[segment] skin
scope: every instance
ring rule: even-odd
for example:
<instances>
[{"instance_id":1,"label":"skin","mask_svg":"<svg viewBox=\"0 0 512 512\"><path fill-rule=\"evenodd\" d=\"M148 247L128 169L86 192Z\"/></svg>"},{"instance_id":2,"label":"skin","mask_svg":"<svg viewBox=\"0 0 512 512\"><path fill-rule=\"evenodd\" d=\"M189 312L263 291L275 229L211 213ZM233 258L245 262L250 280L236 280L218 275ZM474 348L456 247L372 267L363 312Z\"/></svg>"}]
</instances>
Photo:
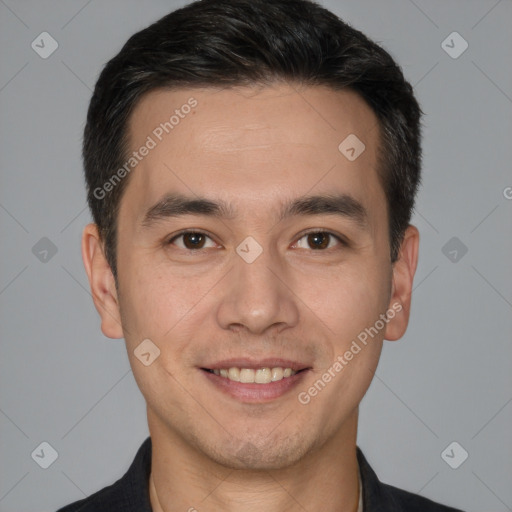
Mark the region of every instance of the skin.
<instances>
[{"instance_id":1,"label":"skin","mask_svg":"<svg viewBox=\"0 0 512 512\"><path fill-rule=\"evenodd\" d=\"M358 406L369 386L378 363L384 339L397 341L404 333L408 323L412 285L417 263L419 236L414 225L406 230L398 260L391 264L386 198L377 173L378 123L370 107L354 92L277 84L271 87L158 91L147 94L136 107L130 120L130 146L137 149L160 123L193 96L199 104L135 167L121 202L118 227L118 288L104 256L102 243L95 224L88 225L83 232L82 254L105 336L125 339L133 374L147 402L148 425L153 445L150 489L152 510L265 511L315 510L356 512L359 493L356 452ZM298 385L275 400L251 404L228 396L211 384L200 367L212 362L235 357L277 357L305 362L309 368ZM231 220L195 215L162 219L148 228L142 227L143 214L168 191L230 201L237 214ZM282 203L310 194L330 194L335 192L349 194L367 210L367 225L361 228L353 219L327 214L294 216L278 221L275 214ZM395 304L402 309L306 406L298 401L298 392L307 391L364 330ZM211 234L201 250L186 251L183 237L167 243L179 230L191 228ZM353 132L367 147L352 163L338 149L340 142ZM160 348L160 356L149 366L142 365L133 352L146 337ZM251 235L264 250L250 265L236 253L237 246ZM348 246L328 237L328 249L314 249L304 234L307 229L343 236Z\"/></svg>"}]
</instances>

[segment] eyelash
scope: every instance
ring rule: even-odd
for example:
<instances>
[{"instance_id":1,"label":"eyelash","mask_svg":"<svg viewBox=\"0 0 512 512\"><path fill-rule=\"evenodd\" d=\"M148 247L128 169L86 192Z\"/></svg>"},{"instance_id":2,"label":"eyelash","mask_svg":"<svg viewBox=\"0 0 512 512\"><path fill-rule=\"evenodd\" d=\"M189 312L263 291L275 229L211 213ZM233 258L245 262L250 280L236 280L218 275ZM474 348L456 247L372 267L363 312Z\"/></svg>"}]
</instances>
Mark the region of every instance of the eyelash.
<instances>
[{"instance_id":1,"label":"eyelash","mask_svg":"<svg viewBox=\"0 0 512 512\"><path fill-rule=\"evenodd\" d=\"M338 241L342 247L348 247L349 245L347 241L341 236L329 231L318 229L313 229L307 231L303 233L297 238L297 242L306 236L310 234L321 234L328 235L332 237ZM213 241L213 237L208 233L203 231L197 230L192 230L188 229L179 232L166 242L166 245L170 245L177 239L187 234L194 234L201 235L205 236L209 238ZM195 249L185 249L179 248L191 252L197 252L205 249L202 248ZM318 249L319 252L325 252L334 249L333 247L326 249ZM315 252L318 250L310 249Z\"/></svg>"}]
</instances>

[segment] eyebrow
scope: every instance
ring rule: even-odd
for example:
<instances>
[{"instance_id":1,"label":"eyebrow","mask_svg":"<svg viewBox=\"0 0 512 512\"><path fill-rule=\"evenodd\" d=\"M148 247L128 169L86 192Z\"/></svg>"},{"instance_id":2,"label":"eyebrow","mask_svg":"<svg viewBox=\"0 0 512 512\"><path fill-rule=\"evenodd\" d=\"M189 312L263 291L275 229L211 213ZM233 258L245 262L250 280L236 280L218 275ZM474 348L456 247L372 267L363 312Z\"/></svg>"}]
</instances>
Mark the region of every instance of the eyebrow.
<instances>
[{"instance_id":1,"label":"eyebrow","mask_svg":"<svg viewBox=\"0 0 512 512\"><path fill-rule=\"evenodd\" d=\"M277 216L277 223L292 216L336 215L352 221L363 229L368 227L368 213L365 207L353 197L347 194L330 194L328 195L314 195L297 198L282 206ZM205 216L229 220L236 218L236 209L230 204L222 200L216 201L201 197L194 197L177 194L167 194L147 210L141 223L144 228L149 228L157 222L172 218L189 215Z\"/></svg>"}]
</instances>

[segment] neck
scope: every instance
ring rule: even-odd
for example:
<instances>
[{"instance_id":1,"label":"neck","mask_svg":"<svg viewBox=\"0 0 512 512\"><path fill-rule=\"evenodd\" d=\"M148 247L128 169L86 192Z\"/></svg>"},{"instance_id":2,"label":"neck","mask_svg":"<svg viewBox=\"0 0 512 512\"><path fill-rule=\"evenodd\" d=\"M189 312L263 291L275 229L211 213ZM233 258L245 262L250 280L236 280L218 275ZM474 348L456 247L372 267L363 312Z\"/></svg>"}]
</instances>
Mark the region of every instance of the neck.
<instances>
[{"instance_id":1,"label":"neck","mask_svg":"<svg viewBox=\"0 0 512 512\"><path fill-rule=\"evenodd\" d=\"M264 512L275 511L284 512L302 510L321 510L327 512L357 512L359 496L359 473L356 451L357 413L356 410L343 429L320 447L313 450L292 466L279 469L265 470L244 470L228 468L217 463L185 442L178 436L171 433L156 422L149 422L152 441L152 466L149 484L151 505L154 512L196 511L207 510L211 512Z\"/></svg>"}]
</instances>

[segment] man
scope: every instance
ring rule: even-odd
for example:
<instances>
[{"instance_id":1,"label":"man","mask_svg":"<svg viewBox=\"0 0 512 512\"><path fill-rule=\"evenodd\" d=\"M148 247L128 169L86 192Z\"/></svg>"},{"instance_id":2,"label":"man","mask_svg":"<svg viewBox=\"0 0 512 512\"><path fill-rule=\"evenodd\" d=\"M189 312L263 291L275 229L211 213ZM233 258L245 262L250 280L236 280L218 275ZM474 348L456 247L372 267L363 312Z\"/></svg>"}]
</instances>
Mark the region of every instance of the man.
<instances>
[{"instance_id":1,"label":"man","mask_svg":"<svg viewBox=\"0 0 512 512\"><path fill-rule=\"evenodd\" d=\"M61 511L311 511L451 511L455 510L379 482L356 443L359 404L369 386L377 366L384 339L397 341L406 331L418 254L419 232L409 223L420 178L420 109L398 66L383 49L318 5L306 0L204 0L175 11L132 37L101 73L90 105L84 139L84 157L89 203L95 222L83 230L82 255L105 336L125 339L134 376L145 398L150 433L125 476L115 484Z\"/></svg>"}]
</instances>

